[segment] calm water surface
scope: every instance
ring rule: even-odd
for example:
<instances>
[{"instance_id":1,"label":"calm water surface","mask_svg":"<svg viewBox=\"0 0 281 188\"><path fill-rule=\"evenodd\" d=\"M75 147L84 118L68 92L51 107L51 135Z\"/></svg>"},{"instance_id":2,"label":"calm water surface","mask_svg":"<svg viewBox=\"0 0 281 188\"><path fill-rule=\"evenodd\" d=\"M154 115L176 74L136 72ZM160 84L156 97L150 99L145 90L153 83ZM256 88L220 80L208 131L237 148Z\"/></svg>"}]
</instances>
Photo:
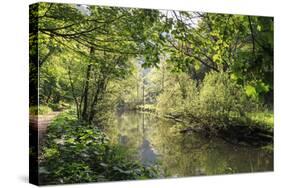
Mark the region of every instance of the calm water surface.
<instances>
[{"instance_id":1,"label":"calm water surface","mask_svg":"<svg viewBox=\"0 0 281 188\"><path fill-rule=\"evenodd\" d=\"M113 121L113 124L107 132L112 142L121 144L133 150L137 151L136 155L132 156L133 159L140 160L143 164L148 166L157 164L160 168L163 174L168 177L173 176L173 177L222 174L229 173L243 173L248 172L273 171L273 153L263 149L257 148L237 146L227 143L220 139L211 139L194 133L188 134L178 133L182 125L173 121L164 120L148 114L137 112L126 112L117 114Z\"/></svg>"}]
</instances>

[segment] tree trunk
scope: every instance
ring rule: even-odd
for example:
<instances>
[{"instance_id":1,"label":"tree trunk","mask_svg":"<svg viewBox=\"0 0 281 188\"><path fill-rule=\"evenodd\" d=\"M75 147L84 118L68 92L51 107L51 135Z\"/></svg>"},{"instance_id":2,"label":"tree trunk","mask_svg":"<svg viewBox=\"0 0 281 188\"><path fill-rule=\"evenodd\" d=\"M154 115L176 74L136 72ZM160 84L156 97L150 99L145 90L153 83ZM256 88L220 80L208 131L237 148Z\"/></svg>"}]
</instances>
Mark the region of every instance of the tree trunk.
<instances>
[{"instance_id":1,"label":"tree trunk","mask_svg":"<svg viewBox=\"0 0 281 188\"><path fill-rule=\"evenodd\" d=\"M90 75L92 68L92 64L90 64L92 63L88 64L86 74L86 78L85 87L82 95L83 97L83 107L82 114L81 116L83 120L87 120L87 115L88 101L89 87L89 83ZM90 50L90 54L91 56L94 52L94 50L92 46Z\"/></svg>"},{"instance_id":2,"label":"tree trunk","mask_svg":"<svg viewBox=\"0 0 281 188\"><path fill-rule=\"evenodd\" d=\"M91 123L93 120L95 116L96 112L96 105L97 105L99 100L101 100L100 96L102 95L104 91L106 86L105 82L106 78L104 78L104 75L103 77L98 83L94 98L93 99L92 104L91 102L90 110L88 118L88 122Z\"/></svg>"}]
</instances>

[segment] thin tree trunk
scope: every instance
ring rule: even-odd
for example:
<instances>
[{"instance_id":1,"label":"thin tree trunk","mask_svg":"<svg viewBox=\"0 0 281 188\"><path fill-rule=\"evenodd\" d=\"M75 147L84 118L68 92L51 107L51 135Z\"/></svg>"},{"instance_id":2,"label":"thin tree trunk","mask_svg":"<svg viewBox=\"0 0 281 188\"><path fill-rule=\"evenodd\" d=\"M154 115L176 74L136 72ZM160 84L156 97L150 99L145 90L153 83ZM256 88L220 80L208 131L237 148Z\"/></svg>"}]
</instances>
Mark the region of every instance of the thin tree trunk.
<instances>
[{"instance_id":1,"label":"thin tree trunk","mask_svg":"<svg viewBox=\"0 0 281 188\"><path fill-rule=\"evenodd\" d=\"M46 104L48 104L51 98L52 94L52 90L50 90L49 94L46 100Z\"/></svg>"},{"instance_id":2,"label":"thin tree trunk","mask_svg":"<svg viewBox=\"0 0 281 188\"><path fill-rule=\"evenodd\" d=\"M90 124L94 118L94 117L96 113L96 109L95 108L98 103L99 99L100 99L100 95L102 95L104 91L105 87L105 79L107 79L103 77L102 80L99 81L97 86L97 90L96 90L94 98L90 107L91 107L88 120Z\"/></svg>"},{"instance_id":3,"label":"thin tree trunk","mask_svg":"<svg viewBox=\"0 0 281 188\"><path fill-rule=\"evenodd\" d=\"M90 75L92 68L92 64L90 64L92 63L88 64L86 73L85 86L83 93L83 105L82 118L83 120L87 120L88 119L87 116L88 101L89 87L89 83ZM91 56L93 52L94 52L93 47L92 46L90 50L90 54Z\"/></svg>"},{"instance_id":4,"label":"thin tree trunk","mask_svg":"<svg viewBox=\"0 0 281 188\"><path fill-rule=\"evenodd\" d=\"M80 111L79 104L76 94L75 96L75 91L73 81L71 77L71 74L70 67L68 64L68 74L71 87L72 91L72 94L75 102L77 113L76 111L77 115L77 118L80 119Z\"/></svg>"},{"instance_id":5,"label":"thin tree trunk","mask_svg":"<svg viewBox=\"0 0 281 188\"><path fill-rule=\"evenodd\" d=\"M163 64L162 69L162 92L164 92L164 87L165 73L165 68Z\"/></svg>"},{"instance_id":6,"label":"thin tree trunk","mask_svg":"<svg viewBox=\"0 0 281 188\"><path fill-rule=\"evenodd\" d=\"M144 90L144 79L143 81L143 107L145 105L145 101Z\"/></svg>"},{"instance_id":7,"label":"thin tree trunk","mask_svg":"<svg viewBox=\"0 0 281 188\"><path fill-rule=\"evenodd\" d=\"M256 59L255 44L255 40L254 33L251 20L250 16L248 16L249 27L251 32L252 42L252 52L254 60L253 62L256 63Z\"/></svg>"}]
</instances>

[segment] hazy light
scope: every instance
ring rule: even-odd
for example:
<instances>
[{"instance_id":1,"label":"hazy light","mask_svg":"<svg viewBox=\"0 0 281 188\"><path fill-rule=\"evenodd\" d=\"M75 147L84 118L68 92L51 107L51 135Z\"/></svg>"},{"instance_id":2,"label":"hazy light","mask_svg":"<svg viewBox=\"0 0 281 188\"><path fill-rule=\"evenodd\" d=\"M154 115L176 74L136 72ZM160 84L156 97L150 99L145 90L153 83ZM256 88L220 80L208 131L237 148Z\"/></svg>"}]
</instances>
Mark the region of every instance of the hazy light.
<instances>
[{"instance_id":1,"label":"hazy light","mask_svg":"<svg viewBox=\"0 0 281 188\"><path fill-rule=\"evenodd\" d=\"M91 15L91 13L88 5L78 5L80 4L74 6L83 14L89 16Z\"/></svg>"}]
</instances>

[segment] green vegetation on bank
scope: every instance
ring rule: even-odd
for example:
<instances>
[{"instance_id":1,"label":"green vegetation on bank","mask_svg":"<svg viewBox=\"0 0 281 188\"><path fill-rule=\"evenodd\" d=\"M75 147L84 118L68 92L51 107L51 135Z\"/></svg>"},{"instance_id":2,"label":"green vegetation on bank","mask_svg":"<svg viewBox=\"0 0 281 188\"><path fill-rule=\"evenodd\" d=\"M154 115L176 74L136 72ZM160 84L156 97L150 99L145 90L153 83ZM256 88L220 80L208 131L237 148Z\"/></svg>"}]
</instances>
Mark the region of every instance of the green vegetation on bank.
<instances>
[{"instance_id":1,"label":"green vegetation on bank","mask_svg":"<svg viewBox=\"0 0 281 188\"><path fill-rule=\"evenodd\" d=\"M208 134L219 136L227 137L230 141L239 139L254 145L263 145L267 143L271 143L273 138L273 113L268 111L259 99L251 96L248 96L243 87L232 80L227 73L220 72L220 73L213 72L207 74L198 87L192 79L184 74L167 74L165 83L166 89L159 94L155 99L156 103L141 105L135 109L157 114L157 116L173 119L176 121L181 121L186 125L188 131L191 127L197 131L200 130ZM154 73L153 75L148 75L148 81L150 76L155 76Z\"/></svg>"},{"instance_id":2,"label":"green vegetation on bank","mask_svg":"<svg viewBox=\"0 0 281 188\"><path fill-rule=\"evenodd\" d=\"M126 148L118 145L113 145L109 143L107 138L103 131L95 126L87 124L77 120L74 111L68 111L61 114L55 119L49 127L46 139L46 143L43 149L40 161L40 166L39 171L41 180L41 184L60 184L84 182L128 180L153 178L157 177L157 172L155 167L144 167L137 161L133 161L131 157L135 154L131 152ZM130 158L128 157L130 153Z\"/></svg>"},{"instance_id":3,"label":"green vegetation on bank","mask_svg":"<svg viewBox=\"0 0 281 188\"><path fill-rule=\"evenodd\" d=\"M255 112L247 113L246 115L247 119L248 119L254 124L261 127L262 128L273 131L274 123L274 116L273 112L265 112L259 111L261 112ZM145 112L149 112L159 116L159 117L163 117L160 115L159 114L159 110L156 105L148 104L144 105L139 105L135 107L136 110ZM174 119L178 117L184 117L182 116L177 116L180 114L175 114L171 113L167 115L165 116L166 115L162 116L166 118ZM175 120L184 121L184 119L183 119L177 119Z\"/></svg>"},{"instance_id":4,"label":"green vegetation on bank","mask_svg":"<svg viewBox=\"0 0 281 188\"><path fill-rule=\"evenodd\" d=\"M259 112L255 112L247 114L247 115L252 121L261 126L264 126L264 128L269 129L271 129L271 131L274 127L274 116L273 112L267 111L269 112L265 112L261 111Z\"/></svg>"},{"instance_id":5,"label":"green vegetation on bank","mask_svg":"<svg viewBox=\"0 0 281 188\"><path fill-rule=\"evenodd\" d=\"M226 127L238 125L250 126L255 125L269 129L273 128L273 112L266 111L258 99L255 99L247 96L242 87L238 85L227 76L229 75L222 73L212 73L206 75L199 88L195 84L190 78L183 75L170 75L169 81L177 77L177 79L181 79L181 83L177 84L167 82L167 89L158 96L155 104L146 104L137 106L136 109L150 112L155 112L163 116L169 116L180 119L184 121L190 121L199 125L212 126L219 127L217 126Z\"/></svg>"},{"instance_id":6,"label":"green vegetation on bank","mask_svg":"<svg viewBox=\"0 0 281 188\"><path fill-rule=\"evenodd\" d=\"M61 111L67 109L68 109L72 106L70 104L62 102L61 102L57 104L55 104L51 103L47 105L41 104L38 106L31 106L29 109L29 114L32 115L45 115L50 113L54 111Z\"/></svg>"},{"instance_id":7,"label":"green vegetation on bank","mask_svg":"<svg viewBox=\"0 0 281 188\"><path fill-rule=\"evenodd\" d=\"M29 114L32 115L44 115L49 113L53 111L50 107L43 105L38 106L40 107L34 106L30 107L29 110Z\"/></svg>"}]
</instances>

